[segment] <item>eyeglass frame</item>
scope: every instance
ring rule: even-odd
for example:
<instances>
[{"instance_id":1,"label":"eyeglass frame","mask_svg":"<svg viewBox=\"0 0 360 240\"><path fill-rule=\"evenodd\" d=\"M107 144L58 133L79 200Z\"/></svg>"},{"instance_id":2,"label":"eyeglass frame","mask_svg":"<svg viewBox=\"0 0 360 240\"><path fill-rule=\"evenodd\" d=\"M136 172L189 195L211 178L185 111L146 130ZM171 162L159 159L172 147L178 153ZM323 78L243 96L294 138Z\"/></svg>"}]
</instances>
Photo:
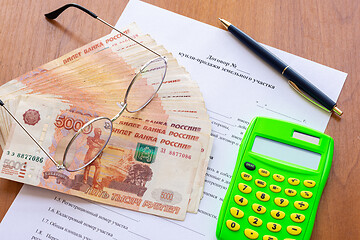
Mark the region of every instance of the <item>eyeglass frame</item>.
<instances>
[{"instance_id":1,"label":"eyeglass frame","mask_svg":"<svg viewBox=\"0 0 360 240\"><path fill-rule=\"evenodd\" d=\"M65 10L70 7L74 7L79 9L83 11L111 28L127 37L129 39L153 53L158 56L145 63L134 77L130 83L125 94L124 100L120 104L122 107L118 114L117 114L111 119L103 116L95 118L85 123L74 135L69 142L65 150L63 157L62 164L59 164L41 145L26 129L6 107L2 100L0 98L0 107L1 105L15 121L27 134L56 166L57 170L65 170L69 172L75 172L83 169L92 163L103 151L107 145L110 140L112 132L113 127L112 122L119 118L125 110L130 113L134 113L139 111L146 107L153 99L156 95L163 83L166 75L167 69L167 61L166 57L161 55L140 43L126 34L117 29L108 23L101 19L95 14L89 10L77 4L71 3L72 4L67 4L49 13L45 14L45 17L49 19L55 19ZM70 147L77 137L82 131L93 123L102 119L108 120L111 124L110 133L107 140L99 152L89 161L81 167L74 170L68 169L64 164L65 158ZM156 90L150 98L141 106L135 110L129 110L127 107L127 99L132 86L136 80L146 67L150 64L157 59L162 59L164 63L165 70L160 83Z\"/></svg>"}]
</instances>

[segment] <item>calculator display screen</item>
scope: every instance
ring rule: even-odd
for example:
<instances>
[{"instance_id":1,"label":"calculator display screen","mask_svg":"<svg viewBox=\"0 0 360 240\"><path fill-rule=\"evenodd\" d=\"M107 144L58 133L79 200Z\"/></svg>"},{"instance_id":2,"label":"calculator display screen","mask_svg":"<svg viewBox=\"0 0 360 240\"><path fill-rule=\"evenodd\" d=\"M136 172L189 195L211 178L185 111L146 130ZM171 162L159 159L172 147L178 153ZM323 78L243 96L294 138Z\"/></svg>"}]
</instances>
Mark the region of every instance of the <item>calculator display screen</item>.
<instances>
[{"instance_id":1,"label":"calculator display screen","mask_svg":"<svg viewBox=\"0 0 360 240\"><path fill-rule=\"evenodd\" d=\"M320 162L321 156L320 154L286 144L265 138L256 136L252 149L253 152L257 153L274 158L294 164L298 165L312 169L317 170Z\"/></svg>"}]
</instances>

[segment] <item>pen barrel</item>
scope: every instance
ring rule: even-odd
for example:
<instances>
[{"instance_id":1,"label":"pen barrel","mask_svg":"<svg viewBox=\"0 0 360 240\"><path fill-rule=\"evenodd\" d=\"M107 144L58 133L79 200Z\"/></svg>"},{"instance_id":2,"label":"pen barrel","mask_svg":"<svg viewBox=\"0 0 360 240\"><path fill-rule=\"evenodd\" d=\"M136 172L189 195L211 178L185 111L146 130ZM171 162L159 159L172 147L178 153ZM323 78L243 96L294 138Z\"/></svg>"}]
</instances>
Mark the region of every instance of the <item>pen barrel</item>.
<instances>
[{"instance_id":1,"label":"pen barrel","mask_svg":"<svg viewBox=\"0 0 360 240\"><path fill-rule=\"evenodd\" d=\"M330 98L302 76L280 59L273 54L268 50L242 31L231 24L228 28L229 33L230 32L239 40L257 55L271 66L277 71L282 74L289 80L296 84L297 87L308 95L316 101L331 112L336 105L336 103L330 99Z\"/></svg>"},{"instance_id":2,"label":"pen barrel","mask_svg":"<svg viewBox=\"0 0 360 240\"><path fill-rule=\"evenodd\" d=\"M284 71L283 75L289 80L296 84L297 87L308 95L323 106L324 107L330 111L332 111L336 104L333 100L332 100L315 86L310 82L293 69L289 67Z\"/></svg>"},{"instance_id":3,"label":"pen barrel","mask_svg":"<svg viewBox=\"0 0 360 240\"><path fill-rule=\"evenodd\" d=\"M253 39L239 29L232 25L231 24L228 28L229 33L230 32L239 40L257 55L266 62L270 65L276 70L281 73L287 66L287 64L285 63Z\"/></svg>"}]
</instances>

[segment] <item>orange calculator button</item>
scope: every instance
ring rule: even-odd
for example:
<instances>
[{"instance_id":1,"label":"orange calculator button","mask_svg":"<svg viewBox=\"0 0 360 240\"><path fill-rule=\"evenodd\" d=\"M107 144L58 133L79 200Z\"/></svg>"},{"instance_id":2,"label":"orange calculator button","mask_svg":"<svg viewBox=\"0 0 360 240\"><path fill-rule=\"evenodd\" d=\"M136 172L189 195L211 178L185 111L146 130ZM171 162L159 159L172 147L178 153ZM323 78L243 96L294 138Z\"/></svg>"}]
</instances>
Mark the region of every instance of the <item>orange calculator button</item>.
<instances>
[{"instance_id":1,"label":"orange calculator button","mask_svg":"<svg viewBox=\"0 0 360 240\"><path fill-rule=\"evenodd\" d=\"M283 219L285 217L285 213L282 211L276 210L272 210L270 213L273 218L278 219Z\"/></svg>"},{"instance_id":2,"label":"orange calculator button","mask_svg":"<svg viewBox=\"0 0 360 240\"><path fill-rule=\"evenodd\" d=\"M290 216L291 220L295 222L300 223L304 221L305 219L305 215L296 213L292 213Z\"/></svg>"},{"instance_id":3,"label":"orange calculator button","mask_svg":"<svg viewBox=\"0 0 360 240\"><path fill-rule=\"evenodd\" d=\"M249 186L243 183L239 183L238 185L238 189L242 192L247 194L251 192L252 190L253 189Z\"/></svg>"},{"instance_id":4,"label":"orange calculator button","mask_svg":"<svg viewBox=\"0 0 360 240\"><path fill-rule=\"evenodd\" d=\"M259 187L263 188L267 186L265 185L267 185L265 181L258 179L256 179L255 182L255 184Z\"/></svg>"},{"instance_id":5,"label":"orange calculator button","mask_svg":"<svg viewBox=\"0 0 360 240\"><path fill-rule=\"evenodd\" d=\"M289 178L288 181L288 183L294 186L296 186L300 184L300 180L295 178Z\"/></svg>"},{"instance_id":6,"label":"orange calculator button","mask_svg":"<svg viewBox=\"0 0 360 240\"><path fill-rule=\"evenodd\" d=\"M252 239L257 239L259 235L257 232L251 229L245 229L244 233L247 238Z\"/></svg>"},{"instance_id":7,"label":"orange calculator button","mask_svg":"<svg viewBox=\"0 0 360 240\"><path fill-rule=\"evenodd\" d=\"M286 195L291 197L296 195L297 193L297 191L293 189L285 189L285 193Z\"/></svg>"},{"instance_id":8,"label":"orange calculator button","mask_svg":"<svg viewBox=\"0 0 360 240\"><path fill-rule=\"evenodd\" d=\"M242 179L247 180L245 181L249 181L252 180L252 176L249 174L245 172L242 172L241 175Z\"/></svg>"},{"instance_id":9,"label":"orange calculator button","mask_svg":"<svg viewBox=\"0 0 360 240\"><path fill-rule=\"evenodd\" d=\"M300 227L296 226L288 226L287 228L287 232L292 235L299 235L301 233L302 229Z\"/></svg>"},{"instance_id":10,"label":"orange calculator button","mask_svg":"<svg viewBox=\"0 0 360 240\"><path fill-rule=\"evenodd\" d=\"M275 198L274 202L275 202L276 205L282 207L286 207L289 203L289 201L287 199L283 198Z\"/></svg>"},{"instance_id":11,"label":"orange calculator button","mask_svg":"<svg viewBox=\"0 0 360 240\"><path fill-rule=\"evenodd\" d=\"M270 174L271 173L267 170L262 168L258 170L259 174L264 177L268 177Z\"/></svg>"},{"instance_id":12,"label":"orange calculator button","mask_svg":"<svg viewBox=\"0 0 360 240\"><path fill-rule=\"evenodd\" d=\"M281 182L285 180L285 177L279 174L274 174L273 177L274 180L278 182Z\"/></svg>"},{"instance_id":13,"label":"orange calculator button","mask_svg":"<svg viewBox=\"0 0 360 240\"><path fill-rule=\"evenodd\" d=\"M256 213L263 214L266 212L266 208L263 206L259 204L254 204L253 203L252 208Z\"/></svg>"},{"instance_id":14,"label":"orange calculator button","mask_svg":"<svg viewBox=\"0 0 360 240\"><path fill-rule=\"evenodd\" d=\"M281 229L282 228L280 224L275 223L271 222L267 223L267 225L268 230L269 230L273 232L279 232Z\"/></svg>"},{"instance_id":15,"label":"orange calculator button","mask_svg":"<svg viewBox=\"0 0 360 240\"><path fill-rule=\"evenodd\" d=\"M293 203L295 204L294 205L296 209L301 210L306 210L309 206L310 205L306 202L302 201L297 201Z\"/></svg>"},{"instance_id":16,"label":"orange calculator button","mask_svg":"<svg viewBox=\"0 0 360 240\"><path fill-rule=\"evenodd\" d=\"M252 216L251 215L248 219L249 223L253 226L256 226L257 227L262 225L263 221L259 218Z\"/></svg>"},{"instance_id":17,"label":"orange calculator button","mask_svg":"<svg viewBox=\"0 0 360 240\"><path fill-rule=\"evenodd\" d=\"M309 191L301 191L300 195L304 198L308 199L312 197L313 193Z\"/></svg>"},{"instance_id":18,"label":"orange calculator button","mask_svg":"<svg viewBox=\"0 0 360 240\"><path fill-rule=\"evenodd\" d=\"M240 225L234 221L230 220L227 220L226 222L226 226L232 231L238 231L240 229Z\"/></svg>"},{"instance_id":19,"label":"orange calculator button","mask_svg":"<svg viewBox=\"0 0 360 240\"><path fill-rule=\"evenodd\" d=\"M248 204L248 200L245 198L239 195L235 195L234 198L235 201L238 205L243 206L247 205Z\"/></svg>"},{"instance_id":20,"label":"orange calculator button","mask_svg":"<svg viewBox=\"0 0 360 240\"><path fill-rule=\"evenodd\" d=\"M311 188L315 186L316 185L315 181L311 180L306 180L303 182L306 187Z\"/></svg>"},{"instance_id":21,"label":"orange calculator button","mask_svg":"<svg viewBox=\"0 0 360 240\"><path fill-rule=\"evenodd\" d=\"M232 207L230 210L231 215L236 218L242 218L244 216L244 212L241 210L235 207Z\"/></svg>"},{"instance_id":22,"label":"orange calculator button","mask_svg":"<svg viewBox=\"0 0 360 240\"><path fill-rule=\"evenodd\" d=\"M265 201L263 202L268 201L270 200L270 195L266 193L259 191L256 193L256 197L261 201Z\"/></svg>"},{"instance_id":23,"label":"orange calculator button","mask_svg":"<svg viewBox=\"0 0 360 240\"><path fill-rule=\"evenodd\" d=\"M273 192L277 193L281 192L281 187L276 185L270 185L270 190Z\"/></svg>"}]
</instances>

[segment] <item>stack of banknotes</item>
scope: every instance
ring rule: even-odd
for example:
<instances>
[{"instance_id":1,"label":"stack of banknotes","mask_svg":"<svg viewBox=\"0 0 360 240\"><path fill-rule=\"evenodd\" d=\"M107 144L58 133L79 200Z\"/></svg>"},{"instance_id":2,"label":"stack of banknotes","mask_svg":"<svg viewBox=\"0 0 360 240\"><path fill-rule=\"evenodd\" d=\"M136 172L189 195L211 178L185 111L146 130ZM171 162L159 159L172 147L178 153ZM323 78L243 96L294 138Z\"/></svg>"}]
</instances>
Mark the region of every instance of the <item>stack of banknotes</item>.
<instances>
[{"instance_id":1,"label":"stack of banknotes","mask_svg":"<svg viewBox=\"0 0 360 240\"><path fill-rule=\"evenodd\" d=\"M97 160L84 169L74 172L58 169L2 107L0 113L0 142L3 152L0 162L0 177L124 208L179 220L183 220L188 212L196 213L202 196L205 176L212 144L211 126L202 95L196 82L192 80L187 72L165 48L159 45L148 35L142 34L134 23L122 31L168 59L166 78L156 96L142 111L134 113L124 112L113 124L112 135L108 144ZM54 159L61 164L66 146L76 131L88 121L99 116L105 116L111 118L119 112L129 83L144 63L153 58L154 54L120 34L111 34L90 43L15 79L8 82L0 87L0 97L5 105ZM147 88L139 85L132 88L136 98L146 94Z\"/></svg>"}]
</instances>

